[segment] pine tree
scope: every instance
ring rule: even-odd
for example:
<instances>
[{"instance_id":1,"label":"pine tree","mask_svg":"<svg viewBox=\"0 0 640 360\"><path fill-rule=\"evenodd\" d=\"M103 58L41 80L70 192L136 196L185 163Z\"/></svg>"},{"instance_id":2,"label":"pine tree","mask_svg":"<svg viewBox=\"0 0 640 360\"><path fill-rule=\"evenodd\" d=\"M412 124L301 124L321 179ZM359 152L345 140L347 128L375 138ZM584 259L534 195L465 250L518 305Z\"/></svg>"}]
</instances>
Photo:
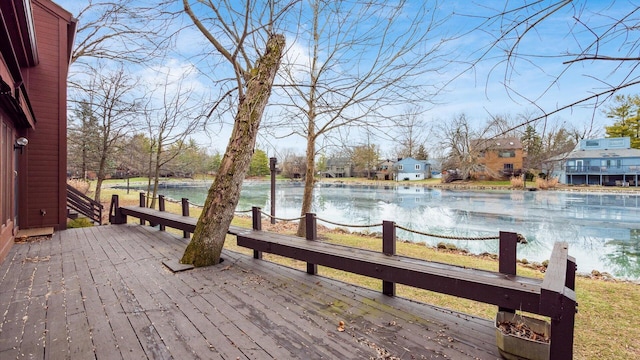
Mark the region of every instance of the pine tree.
<instances>
[{"instance_id":1,"label":"pine tree","mask_svg":"<svg viewBox=\"0 0 640 360\"><path fill-rule=\"evenodd\" d=\"M606 113L609 118L615 119L613 125L609 126L605 126L607 137L631 137L631 147L640 149L640 95L619 95L614 98L617 105L610 107L608 112Z\"/></svg>"}]
</instances>

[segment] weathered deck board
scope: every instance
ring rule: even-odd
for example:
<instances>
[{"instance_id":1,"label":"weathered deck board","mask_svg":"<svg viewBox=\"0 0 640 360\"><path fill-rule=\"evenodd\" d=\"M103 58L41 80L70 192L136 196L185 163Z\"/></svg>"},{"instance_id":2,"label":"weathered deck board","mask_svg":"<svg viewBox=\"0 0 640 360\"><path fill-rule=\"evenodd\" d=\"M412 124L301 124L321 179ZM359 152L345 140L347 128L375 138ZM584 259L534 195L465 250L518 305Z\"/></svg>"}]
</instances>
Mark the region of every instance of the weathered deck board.
<instances>
[{"instance_id":1,"label":"weathered deck board","mask_svg":"<svg viewBox=\"0 0 640 360\"><path fill-rule=\"evenodd\" d=\"M122 359L259 359L377 358L388 355L401 359L446 357L456 359L498 359L492 322L368 290L227 251L223 255L226 261L217 266L173 273L162 264L163 260L180 257L187 240L140 225L111 225L58 232L49 240L16 244L0 268L0 359L16 359L26 357L38 359L77 358ZM340 320L345 322L345 332L336 331Z\"/></svg>"},{"instance_id":2,"label":"weathered deck board","mask_svg":"<svg viewBox=\"0 0 640 360\"><path fill-rule=\"evenodd\" d=\"M406 352L415 355L430 352L434 354L445 354L456 359L457 352L475 353L478 347L473 344L479 340L482 345L490 348L495 342L493 328L490 323L483 321L476 323L477 318L455 314L453 330L448 329L448 325L443 328L443 321L452 322L452 313L436 307L429 307L425 313L425 304L416 304L415 312L411 313L394 308L394 299L365 289L346 287L339 282L325 281L318 283L308 282L309 276L302 272L291 272L289 279L284 283L287 292L275 291L273 295L266 292L284 286L280 283L265 287L263 283L268 283L269 279L282 276L267 270L266 274L256 275L254 280L246 285L256 288L253 293L264 292L267 297L272 296L288 308L299 307L297 311L305 313L309 321L318 315L329 333L333 331L341 320L346 322L348 331L365 342L370 334L374 331L380 339L384 340L384 344L378 344L378 348L383 348L392 353ZM462 336L471 336L458 342L467 343L470 347L462 345L451 347L450 338ZM354 289L361 290L361 296L354 296ZM467 323L472 326L468 328L458 326ZM396 338L402 338L404 343L396 343ZM446 316L440 316L443 311ZM319 307L321 312L316 312Z\"/></svg>"}]
</instances>

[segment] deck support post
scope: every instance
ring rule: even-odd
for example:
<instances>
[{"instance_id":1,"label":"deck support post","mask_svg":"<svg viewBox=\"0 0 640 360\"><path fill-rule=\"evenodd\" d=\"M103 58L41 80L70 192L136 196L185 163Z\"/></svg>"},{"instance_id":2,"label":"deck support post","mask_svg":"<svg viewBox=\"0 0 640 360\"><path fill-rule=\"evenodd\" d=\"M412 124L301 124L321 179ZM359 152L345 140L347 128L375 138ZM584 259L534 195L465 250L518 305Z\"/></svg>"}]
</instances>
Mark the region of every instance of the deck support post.
<instances>
[{"instance_id":1,"label":"deck support post","mask_svg":"<svg viewBox=\"0 0 640 360\"><path fill-rule=\"evenodd\" d=\"M142 207L146 207L146 201L145 194L144 192L140 192L139 195L139 206ZM140 218L140 223L141 225L145 225L145 220L141 219Z\"/></svg>"},{"instance_id":2,"label":"deck support post","mask_svg":"<svg viewBox=\"0 0 640 360\"><path fill-rule=\"evenodd\" d=\"M165 199L164 195L159 195L158 198L158 205L159 211L165 211ZM159 226L160 231L165 231L165 225L161 224Z\"/></svg>"},{"instance_id":3,"label":"deck support post","mask_svg":"<svg viewBox=\"0 0 640 360\"><path fill-rule=\"evenodd\" d=\"M383 248L382 250L385 255L391 256L396 254L396 231L395 222L391 221L383 221L382 230L383 228ZM382 284L382 288L383 294L390 296L396 296L396 284L393 282L383 280Z\"/></svg>"},{"instance_id":4,"label":"deck support post","mask_svg":"<svg viewBox=\"0 0 640 360\"><path fill-rule=\"evenodd\" d=\"M304 220L306 223L306 240L313 241L317 240L317 221L315 213L307 213ZM308 261L307 266L307 273L315 276L318 272L317 268L317 264L309 263Z\"/></svg>"},{"instance_id":5,"label":"deck support post","mask_svg":"<svg viewBox=\"0 0 640 360\"><path fill-rule=\"evenodd\" d=\"M252 229L257 231L261 231L262 230L261 221L261 208L259 207L252 207ZM262 259L262 252L257 250L253 250L253 258L256 259Z\"/></svg>"},{"instance_id":6,"label":"deck support post","mask_svg":"<svg viewBox=\"0 0 640 360\"><path fill-rule=\"evenodd\" d=\"M123 215L120 209L119 204L119 196L115 194L112 196L109 213L109 222L112 224L126 224L127 219L125 215Z\"/></svg>"},{"instance_id":7,"label":"deck support post","mask_svg":"<svg viewBox=\"0 0 640 360\"><path fill-rule=\"evenodd\" d=\"M555 274L550 267L555 265L554 260L557 262L555 254L553 252L549 266L545 275L545 280L550 280L548 284L548 288L541 289L541 304L544 304L545 311L552 313L551 320L550 349L550 359L573 359L573 353L574 332L575 324L575 314L577 311L577 303L574 296L566 296L567 289L575 292L575 277L576 269L575 258L566 255L566 269L560 269L560 274ZM556 287L552 284L553 280L563 282ZM556 275L561 275L565 278L556 278ZM562 261L563 257L558 258Z\"/></svg>"},{"instance_id":8,"label":"deck support post","mask_svg":"<svg viewBox=\"0 0 640 360\"><path fill-rule=\"evenodd\" d=\"M551 320L550 347L550 359L573 359L573 350L574 334L575 316L577 303L566 297L562 297L558 300L562 302L562 308L560 318L552 317Z\"/></svg>"},{"instance_id":9,"label":"deck support post","mask_svg":"<svg viewBox=\"0 0 640 360\"><path fill-rule=\"evenodd\" d=\"M189 202L187 198L182 198L181 201L182 212L182 216L189 216ZM186 231L183 231L183 238L187 239L190 237L190 233Z\"/></svg>"},{"instance_id":10,"label":"deck support post","mask_svg":"<svg viewBox=\"0 0 640 360\"><path fill-rule=\"evenodd\" d=\"M508 277L516 275L516 249L518 240L518 236L516 233L499 231L499 272L507 276ZM499 311L514 313L516 309L511 309L499 307Z\"/></svg>"}]
</instances>

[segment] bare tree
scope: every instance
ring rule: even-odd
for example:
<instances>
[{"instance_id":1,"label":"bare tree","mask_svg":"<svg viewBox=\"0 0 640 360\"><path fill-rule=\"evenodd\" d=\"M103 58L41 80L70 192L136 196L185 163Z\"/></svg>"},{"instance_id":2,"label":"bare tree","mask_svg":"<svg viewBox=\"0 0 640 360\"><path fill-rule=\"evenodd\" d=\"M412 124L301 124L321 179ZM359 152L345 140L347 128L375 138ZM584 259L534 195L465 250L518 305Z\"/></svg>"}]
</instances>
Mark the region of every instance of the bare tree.
<instances>
[{"instance_id":1,"label":"bare tree","mask_svg":"<svg viewBox=\"0 0 640 360\"><path fill-rule=\"evenodd\" d=\"M461 114L450 121L446 121L440 122L437 130L442 143L442 148L448 152L443 163L443 170L448 171L454 170L461 179L466 179L470 177L473 172L481 172L486 171L485 167L479 164L478 160L482 153L481 150L483 147L479 141L485 140L486 130L478 130L473 128L465 114ZM448 179L444 176L443 181Z\"/></svg>"},{"instance_id":2,"label":"bare tree","mask_svg":"<svg viewBox=\"0 0 640 360\"><path fill-rule=\"evenodd\" d=\"M513 127L520 127L539 120L546 121L551 115L578 107L590 107L594 110L592 118L579 133L583 137L595 132L594 121L597 108L608 101L616 94L623 90L640 85L640 69L637 64L640 59L637 51L640 41L637 35L639 15L639 8L632 3L624 1L597 2L589 1L554 0L527 2L523 4L512 2L501 3L495 9L490 2L467 7L460 13L466 22L476 24L469 33L478 33L492 40L473 49L468 69L475 69L479 64L490 63L493 70L486 82L491 82L493 73L501 71L503 84L512 99L538 109L540 115L522 121ZM574 101L556 104L554 108L544 108L539 104L542 98L560 85L565 78L573 75L582 76L593 87L568 85L577 94ZM530 77L532 71L537 71L536 76L549 79L548 84L540 93L534 94L528 91L529 84L519 78L524 68ZM559 36L566 40L566 46L557 43ZM550 46L538 46L546 43Z\"/></svg>"},{"instance_id":3,"label":"bare tree","mask_svg":"<svg viewBox=\"0 0 640 360\"><path fill-rule=\"evenodd\" d=\"M529 116L524 114L513 117L508 114L500 114L496 115L490 114L484 126L487 130L486 137L515 137L520 138L524 131L517 125L528 120Z\"/></svg>"},{"instance_id":4,"label":"bare tree","mask_svg":"<svg viewBox=\"0 0 640 360\"><path fill-rule=\"evenodd\" d=\"M153 2L147 6L142 2L133 2L129 0L88 0L86 4L75 16L80 20L76 33L76 39L74 49L71 55L71 63L84 60L91 61L99 59L117 62L142 63L153 57L157 52L165 50L171 39L168 32L171 28L168 23L172 16L165 8L166 3Z\"/></svg>"},{"instance_id":5,"label":"bare tree","mask_svg":"<svg viewBox=\"0 0 640 360\"><path fill-rule=\"evenodd\" d=\"M426 125L423 118L423 112L421 108L417 107L413 107L408 109L401 115L394 119L394 126L396 134L396 142L398 146L396 149L396 157L398 158L415 157L421 145L424 149L424 146L426 139Z\"/></svg>"},{"instance_id":6,"label":"bare tree","mask_svg":"<svg viewBox=\"0 0 640 360\"><path fill-rule=\"evenodd\" d=\"M198 2L199 7L195 10L188 0L183 0L184 9L194 24L215 50L226 61L227 69L215 68L217 73L232 73L235 87L231 93L235 93L237 104L234 116L234 126L217 175L210 189L192 239L181 259L181 263L197 266L218 264L229 226L239 199L242 183L248 170L262 116L270 95L273 82L281 60L285 45L284 35L274 33L274 23L278 16L275 3L270 1L263 4L249 0L241 4L237 2Z\"/></svg>"},{"instance_id":7,"label":"bare tree","mask_svg":"<svg viewBox=\"0 0 640 360\"><path fill-rule=\"evenodd\" d=\"M201 100L196 98L194 90L184 85L186 74L182 74L177 80L172 80L171 71L167 69L163 81L158 88L151 92L148 97L148 101L144 110L146 126L151 145L151 150L149 156L149 180L148 189L151 193L150 207L155 208L158 187L161 170L170 162L180 154L183 149L188 145L187 138L192 135L199 125L201 117Z\"/></svg>"},{"instance_id":8,"label":"bare tree","mask_svg":"<svg viewBox=\"0 0 640 360\"><path fill-rule=\"evenodd\" d=\"M97 181L95 195L95 200L100 202L101 186L109 171L109 163L113 160L118 146L126 136L132 119L135 118L139 103L135 92L136 82L130 79L122 68L116 71L101 71L97 70L92 74L88 83L84 85L87 96L77 103L84 111L90 113L96 120L96 130L94 134L96 163Z\"/></svg>"},{"instance_id":9,"label":"bare tree","mask_svg":"<svg viewBox=\"0 0 640 360\"><path fill-rule=\"evenodd\" d=\"M83 104L87 104L87 99L95 99L95 91L105 87L95 77L100 77L128 94L134 89L128 87L133 70L131 64L143 66L150 64L155 57L169 50L172 39L170 22L174 15L166 9L167 3L152 2L145 6L145 1L113 0L87 0L75 14L78 19L74 47L70 58L71 66L68 80L69 88L69 103L77 109ZM100 167L105 171L101 162L105 159L116 161L118 146L114 144L122 140L120 132L103 127L103 134L111 132L111 136L115 136L114 143L106 146L101 142L77 144L85 140L78 134L86 134L93 131L91 121L82 121L74 124L69 133L68 159L75 159L81 157L84 164L94 156ZM120 160L120 165L131 169L131 158ZM128 101L124 96L116 101ZM127 121L134 122L136 118L130 117ZM119 74L120 79L116 79L113 74ZM101 147L95 151L90 147ZM96 107L93 103L90 111ZM113 152L107 155L104 151Z\"/></svg>"},{"instance_id":10,"label":"bare tree","mask_svg":"<svg viewBox=\"0 0 640 360\"><path fill-rule=\"evenodd\" d=\"M292 134L303 136L306 140L306 161L305 186L301 211L303 215L311 210L316 169L315 159L321 139L339 135L351 127L377 127L381 120L389 116L389 109L421 101L428 101L436 91L419 78L426 73L435 72L443 66L439 59L439 49L445 41L442 37L432 38L434 29L443 24L445 19L438 18L439 12L420 2L401 1L391 4L385 1L356 0L351 2L322 0L314 0L309 2L300 2L297 15L300 20L295 46L289 52L288 60L284 66L284 85L278 89L283 98L281 122L274 124L277 129L289 128ZM297 234L302 237L305 232L305 222L300 222Z\"/></svg>"}]
</instances>

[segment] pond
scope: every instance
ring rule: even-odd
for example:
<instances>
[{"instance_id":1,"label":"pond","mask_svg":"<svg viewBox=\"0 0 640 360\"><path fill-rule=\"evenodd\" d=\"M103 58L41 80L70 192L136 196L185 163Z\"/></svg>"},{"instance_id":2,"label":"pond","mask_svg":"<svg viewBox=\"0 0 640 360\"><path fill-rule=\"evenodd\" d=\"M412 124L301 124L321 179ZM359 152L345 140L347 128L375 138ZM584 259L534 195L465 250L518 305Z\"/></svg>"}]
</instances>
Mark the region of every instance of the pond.
<instances>
[{"instance_id":1,"label":"pond","mask_svg":"<svg viewBox=\"0 0 640 360\"><path fill-rule=\"evenodd\" d=\"M568 241L570 255L575 256L579 272L587 273L593 270L606 271L619 278L640 279L640 196L635 194L613 194L551 191L464 191L435 189L394 183L388 186L366 186L318 183L315 190L313 210L319 218L344 224L376 224L388 219L404 227L433 234L464 237L496 236L500 230L521 233L527 238L528 244L518 246L518 258L541 262L548 259L555 241ZM303 189L302 183L278 182L276 193L276 216L282 218L299 218ZM447 240L408 233L398 229L397 238L435 245L443 241L452 243L473 253L498 252L498 240L483 241L471 240ZM266 182L245 182L237 210L246 210L257 205L267 212L270 208L270 184ZM193 203L203 204L209 186L196 187L163 187L159 193L174 199L187 198ZM372 232L381 232L381 227L368 229ZM322 225L333 226L319 221Z\"/></svg>"}]
</instances>

